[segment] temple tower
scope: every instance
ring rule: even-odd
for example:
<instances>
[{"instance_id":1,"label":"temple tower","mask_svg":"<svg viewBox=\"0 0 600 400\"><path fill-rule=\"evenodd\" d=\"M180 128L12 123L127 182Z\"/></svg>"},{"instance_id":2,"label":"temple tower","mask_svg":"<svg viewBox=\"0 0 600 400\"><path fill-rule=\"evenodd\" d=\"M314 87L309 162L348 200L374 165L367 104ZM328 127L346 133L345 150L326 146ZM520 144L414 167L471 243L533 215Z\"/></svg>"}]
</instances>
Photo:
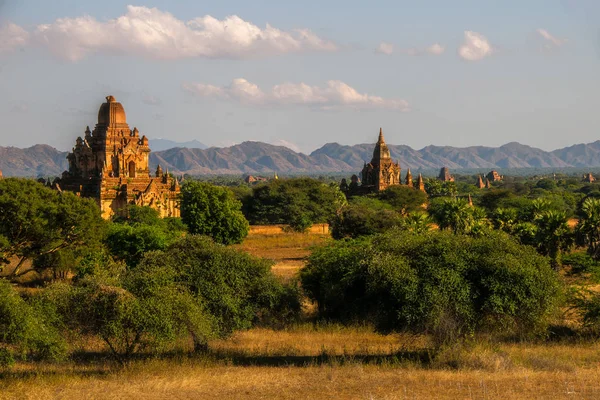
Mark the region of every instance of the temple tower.
<instances>
[{"instance_id":1,"label":"temple tower","mask_svg":"<svg viewBox=\"0 0 600 400\"><path fill-rule=\"evenodd\" d=\"M401 184L401 169L398 163L392 162L390 151L384 140L382 129L380 128L379 136L373 152L372 160L367 164L365 164L361 173L362 177L362 186L369 187L374 191L381 191L390 186Z\"/></svg>"},{"instance_id":2,"label":"temple tower","mask_svg":"<svg viewBox=\"0 0 600 400\"><path fill-rule=\"evenodd\" d=\"M69 170L63 173L57 187L74 192L81 196L95 198L100 206L103 217L107 218L123 209L129 204L135 204L141 206L149 206L158 210L161 216L179 216L178 195L180 189L177 181L167 173L163 174L160 166L156 169L155 176L151 176L149 166L150 148L146 136L141 136L139 131L135 126L132 131L128 125L124 108L113 96L107 96L105 103L101 104L98 114L98 120L92 132L87 126L83 137L78 137L72 151L68 154Z\"/></svg>"}]
</instances>

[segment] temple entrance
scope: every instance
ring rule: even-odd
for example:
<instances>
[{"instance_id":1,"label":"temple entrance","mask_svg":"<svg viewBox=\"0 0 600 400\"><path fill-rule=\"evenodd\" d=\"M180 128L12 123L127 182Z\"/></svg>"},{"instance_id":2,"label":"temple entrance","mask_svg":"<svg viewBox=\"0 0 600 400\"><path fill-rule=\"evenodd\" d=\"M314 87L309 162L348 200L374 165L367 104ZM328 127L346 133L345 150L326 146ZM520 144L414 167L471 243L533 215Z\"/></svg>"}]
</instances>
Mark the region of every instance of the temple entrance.
<instances>
[{"instance_id":1,"label":"temple entrance","mask_svg":"<svg viewBox=\"0 0 600 400\"><path fill-rule=\"evenodd\" d=\"M134 161L130 161L128 165L129 177L133 177L132 178L136 177L136 166Z\"/></svg>"}]
</instances>

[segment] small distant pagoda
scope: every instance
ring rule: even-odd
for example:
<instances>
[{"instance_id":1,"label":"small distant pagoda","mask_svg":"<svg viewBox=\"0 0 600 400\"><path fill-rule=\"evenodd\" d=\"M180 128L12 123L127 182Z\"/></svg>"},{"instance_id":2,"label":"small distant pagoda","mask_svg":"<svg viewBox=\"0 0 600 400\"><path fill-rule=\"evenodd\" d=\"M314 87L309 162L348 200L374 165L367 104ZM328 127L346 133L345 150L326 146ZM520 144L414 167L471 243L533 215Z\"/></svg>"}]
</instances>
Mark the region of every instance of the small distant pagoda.
<instances>
[{"instance_id":1,"label":"small distant pagoda","mask_svg":"<svg viewBox=\"0 0 600 400\"><path fill-rule=\"evenodd\" d=\"M583 177L582 182L591 183L592 183L596 180L592 173L590 172L588 173L583 175Z\"/></svg>"},{"instance_id":2,"label":"small distant pagoda","mask_svg":"<svg viewBox=\"0 0 600 400\"><path fill-rule=\"evenodd\" d=\"M448 167L442 167L439 174L438 179L443 182L454 182L454 178L450 173L450 171Z\"/></svg>"}]
</instances>

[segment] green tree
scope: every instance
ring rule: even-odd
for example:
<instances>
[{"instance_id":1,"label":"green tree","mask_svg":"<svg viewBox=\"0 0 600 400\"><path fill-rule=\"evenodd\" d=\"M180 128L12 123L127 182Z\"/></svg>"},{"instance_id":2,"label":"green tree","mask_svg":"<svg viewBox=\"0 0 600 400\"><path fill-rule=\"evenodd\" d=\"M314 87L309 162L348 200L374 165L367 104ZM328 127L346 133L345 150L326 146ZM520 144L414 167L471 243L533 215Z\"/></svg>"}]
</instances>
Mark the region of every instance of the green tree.
<instances>
[{"instance_id":1,"label":"green tree","mask_svg":"<svg viewBox=\"0 0 600 400\"><path fill-rule=\"evenodd\" d=\"M126 208L112 217L112 221L118 223L132 225L160 225L163 223L158 210L152 208L147 206L128 205Z\"/></svg>"},{"instance_id":2,"label":"green tree","mask_svg":"<svg viewBox=\"0 0 600 400\"><path fill-rule=\"evenodd\" d=\"M497 208L493 214L492 221L495 229L498 229L511 234L514 230L516 225L519 221L518 218L518 214L517 210L509 208Z\"/></svg>"},{"instance_id":3,"label":"green tree","mask_svg":"<svg viewBox=\"0 0 600 400\"><path fill-rule=\"evenodd\" d=\"M373 207L368 204L373 202L360 201L362 202L352 203L342 208L341 212L336 215L331 224L331 231L333 239L353 238L381 233L393 227L403 225L403 219L401 215L395 211L382 207Z\"/></svg>"},{"instance_id":4,"label":"green tree","mask_svg":"<svg viewBox=\"0 0 600 400\"><path fill-rule=\"evenodd\" d=\"M105 224L101 217L99 208L93 200L81 198L70 192L58 192L46 187L35 181L26 179L8 178L0 181L0 235L4 254L2 258L7 259L14 257L18 257L18 262L11 276L16 277L20 275L22 266L26 260L33 260L39 257L67 249L75 249L79 247L90 245L101 240Z\"/></svg>"},{"instance_id":5,"label":"green tree","mask_svg":"<svg viewBox=\"0 0 600 400\"><path fill-rule=\"evenodd\" d=\"M427 203L427 197L426 193L416 189L405 186L391 186L378 194L379 199L391 205L393 209L402 214L407 214L413 212L418 211L423 209L423 205Z\"/></svg>"},{"instance_id":6,"label":"green tree","mask_svg":"<svg viewBox=\"0 0 600 400\"><path fill-rule=\"evenodd\" d=\"M305 228L309 220L311 224L318 223L326 223L332 220L333 218L346 203L346 198L337 184L327 184L311 178L296 178L276 180L254 187L252 195L244 206L244 212L251 224L288 224L301 230Z\"/></svg>"},{"instance_id":7,"label":"green tree","mask_svg":"<svg viewBox=\"0 0 600 400\"><path fill-rule=\"evenodd\" d=\"M112 254L119 260L125 261L128 266L135 267L145 252L156 250L163 250L173 241L177 238L177 235L172 235L162 229L158 226L146 225L136 225L134 226L123 224L112 223L109 227L105 242Z\"/></svg>"},{"instance_id":8,"label":"green tree","mask_svg":"<svg viewBox=\"0 0 600 400\"><path fill-rule=\"evenodd\" d=\"M600 260L600 199L589 197L584 200L580 209L580 218L575 230L578 244L587 247L587 253L596 260Z\"/></svg>"},{"instance_id":9,"label":"green tree","mask_svg":"<svg viewBox=\"0 0 600 400\"><path fill-rule=\"evenodd\" d=\"M231 191L226 188L214 186L206 183L194 181L186 181L181 190L181 217L191 233L210 236L217 242L225 244L239 243L248 235L249 225L241 210L241 203L236 199Z\"/></svg>"},{"instance_id":10,"label":"green tree","mask_svg":"<svg viewBox=\"0 0 600 400\"><path fill-rule=\"evenodd\" d=\"M454 199L443 199L436 201L432 201L428 210L433 219L438 225L440 229L449 229L456 234L475 234L480 232L487 227L487 221L485 217L485 213L475 207L471 206L466 200L459 198Z\"/></svg>"},{"instance_id":11,"label":"green tree","mask_svg":"<svg viewBox=\"0 0 600 400\"><path fill-rule=\"evenodd\" d=\"M430 231L432 228L432 223L430 217L426 213L422 212L417 212L406 216L403 220L402 226L407 230L414 233L424 233Z\"/></svg>"},{"instance_id":12,"label":"green tree","mask_svg":"<svg viewBox=\"0 0 600 400\"><path fill-rule=\"evenodd\" d=\"M572 247L573 239L572 233L567 223L567 219L565 213L551 210L542 212L536 215L534 222L537 228L536 234L535 238L538 250L542 254L550 257L552 266L556 269L561 265L561 253L567 251Z\"/></svg>"},{"instance_id":13,"label":"green tree","mask_svg":"<svg viewBox=\"0 0 600 400\"><path fill-rule=\"evenodd\" d=\"M456 196L458 193L457 187L455 182L449 181L445 181L443 182L435 178L430 178L425 181L425 189L427 194L432 197L444 196L451 197Z\"/></svg>"}]
</instances>

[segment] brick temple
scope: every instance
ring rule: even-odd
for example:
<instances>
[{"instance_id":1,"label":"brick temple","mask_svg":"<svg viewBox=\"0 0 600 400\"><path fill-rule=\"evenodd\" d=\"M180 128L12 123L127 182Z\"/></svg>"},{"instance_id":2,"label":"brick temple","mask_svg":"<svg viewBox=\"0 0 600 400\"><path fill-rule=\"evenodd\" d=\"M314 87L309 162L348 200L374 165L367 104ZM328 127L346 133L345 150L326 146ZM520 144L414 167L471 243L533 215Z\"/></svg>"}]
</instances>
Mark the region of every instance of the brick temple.
<instances>
[{"instance_id":1,"label":"brick temple","mask_svg":"<svg viewBox=\"0 0 600 400\"><path fill-rule=\"evenodd\" d=\"M125 212L127 205L149 206L159 211L160 217L176 217L180 216L178 200L180 189L178 180L162 170L160 166L152 173L149 169L149 156L151 151L146 136L141 136L137 128L130 129L123 106L112 96L106 96L106 102L100 106L97 123L92 131L87 127L84 137L78 137L72 151L68 154L69 170L63 173L56 186L60 190L71 191L82 197L94 198L100 206L103 218L107 219L116 213Z\"/></svg>"}]
</instances>

